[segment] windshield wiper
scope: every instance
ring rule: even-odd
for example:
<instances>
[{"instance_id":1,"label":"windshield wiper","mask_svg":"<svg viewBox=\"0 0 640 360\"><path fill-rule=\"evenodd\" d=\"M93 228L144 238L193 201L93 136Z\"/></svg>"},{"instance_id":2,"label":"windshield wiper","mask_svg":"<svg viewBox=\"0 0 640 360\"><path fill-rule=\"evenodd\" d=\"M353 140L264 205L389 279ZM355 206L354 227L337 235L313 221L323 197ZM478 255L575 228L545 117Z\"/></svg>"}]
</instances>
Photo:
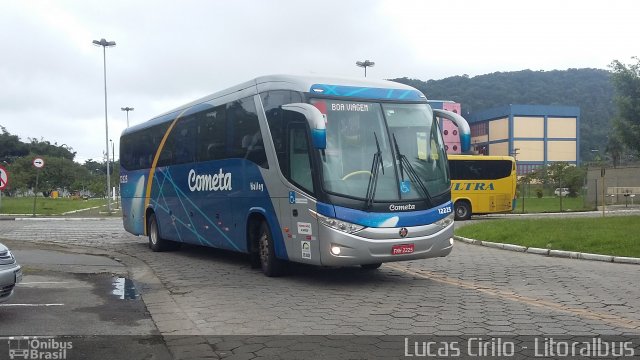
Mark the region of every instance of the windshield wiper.
<instances>
[{"instance_id":1,"label":"windshield wiper","mask_svg":"<svg viewBox=\"0 0 640 360\"><path fill-rule=\"evenodd\" d=\"M411 163L406 156L401 153L396 139L395 132L392 135L397 158L399 164L401 180L401 186L404 181L404 171L405 169L410 180L416 184L423 194L428 202L430 207L433 206L433 201L424 183L415 170Z\"/></svg>"},{"instance_id":2,"label":"windshield wiper","mask_svg":"<svg viewBox=\"0 0 640 360\"><path fill-rule=\"evenodd\" d=\"M371 169L371 176L368 185L366 195L366 207L367 209L371 207L373 203L377 186L377 182L380 168L382 168L382 172L384 176L384 166L383 162L381 149L378 141L376 133L374 131L374 136L376 144L377 152L373 156L372 164Z\"/></svg>"}]
</instances>

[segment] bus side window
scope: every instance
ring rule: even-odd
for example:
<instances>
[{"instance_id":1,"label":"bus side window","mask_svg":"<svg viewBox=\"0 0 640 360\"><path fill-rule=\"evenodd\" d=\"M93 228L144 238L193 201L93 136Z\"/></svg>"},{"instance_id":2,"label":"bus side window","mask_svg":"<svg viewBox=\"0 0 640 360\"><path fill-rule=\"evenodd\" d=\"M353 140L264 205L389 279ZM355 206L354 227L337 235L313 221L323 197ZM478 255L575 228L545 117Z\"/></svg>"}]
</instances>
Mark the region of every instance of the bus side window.
<instances>
[{"instance_id":1,"label":"bus side window","mask_svg":"<svg viewBox=\"0 0 640 360\"><path fill-rule=\"evenodd\" d=\"M311 166L309 152L309 144L307 136L306 124L302 123L291 123L289 129L289 150L288 154L289 159L290 179L299 186L313 194L314 191L311 173Z\"/></svg>"},{"instance_id":2,"label":"bus side window","mask_svg":"<svg viewBox=\"0 0 640 360\"><path fill-rule=\"evenodd\" d=\"M280 106L291 103L302 102L302 97L299 93L287 90L272 90L260 94L264 110L266 115L269 128L281 171L288 178L287 148L286 150L287 133L286 135L287 124L289 117L286 120Z\"/></svg>"},{"instance_id":3,"label":"bus side window","mask_svg":"<svg viewBox=\"0 0 640 360\"><path fill-rule=\"evenodd\" d=\"M207 110L203 113L199 114L197 134L197 157L198 161L205 161L226 158L225 146L226 126L226 110L224 105Z\"/></svg>"},{"instance_id":4,"label":"bus side window","mask_svg":"<svg viewBox=\"0 0 640 360\"><path fill-rule=\"evenodd\" d=\"M227 144L228 156L235 158L243 158L253 162L264 168L268 168L268 163L261 133L256 109L253 97L248 97L231 103L227 105L227 118L228 122L227 126L229 143Z\"/></svg>"}]
</instances>

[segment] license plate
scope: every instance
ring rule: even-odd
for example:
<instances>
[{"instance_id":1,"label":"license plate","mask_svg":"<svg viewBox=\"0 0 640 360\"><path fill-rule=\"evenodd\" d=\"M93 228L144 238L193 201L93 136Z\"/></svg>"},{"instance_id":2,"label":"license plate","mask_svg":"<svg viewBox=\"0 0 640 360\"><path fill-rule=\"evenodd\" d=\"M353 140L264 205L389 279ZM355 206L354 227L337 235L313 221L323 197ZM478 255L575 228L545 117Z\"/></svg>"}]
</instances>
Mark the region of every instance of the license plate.
<instances>
[{"instance_id":1,"label":"license plate","mask_svg":"<svg viewBox=\"0 0 640 360\"><path fill-rule=\"evenodd\" d=\"M404 244L396 245L392 246L392 255L394 255L409 254L414 252L414 244L410 243L412 244Z\"/></svg>"},{"instance_id":2,"label":"license plate","mask_svg":"<svg viewBox=\"0 0 640 360\"><path fill-rule=\"evenodd\" d=\"M21 282L22 280L23 275L21 269L16 271L15 272L15 282L16 284Z\"/></svg>"}]
</instances>

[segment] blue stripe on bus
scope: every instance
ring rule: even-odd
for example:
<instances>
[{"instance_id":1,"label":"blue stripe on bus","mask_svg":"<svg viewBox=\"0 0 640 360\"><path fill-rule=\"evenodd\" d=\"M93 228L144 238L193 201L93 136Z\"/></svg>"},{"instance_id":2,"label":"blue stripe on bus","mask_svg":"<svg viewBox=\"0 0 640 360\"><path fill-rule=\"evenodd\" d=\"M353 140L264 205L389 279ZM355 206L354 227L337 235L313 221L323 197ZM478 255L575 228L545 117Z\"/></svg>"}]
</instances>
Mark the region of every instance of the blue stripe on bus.
<instances>
[{"instance_id":1,"label":"blue stripe on bus","mask_svg":"<svg viewBox=\"0 0 640 360\"><path fill-rule=\"evenodd\" d=\"M430 224L442 219L451 213L453 207L451 201L447 202L432 209L427 210L377 213L369 212L321 203L317 203L317 209L319 214L356 224L368 227L409 227Z\"/></svg>"},{"instance_id":2,"label":"blue stripe on bus","mask_svg":"<svg viewBox=\"0 0 640 360\"><path fill-rule=\"evenodd\" d=\"M312 94L329 96L346 97L354 97L368 99L399 100L419 101L420 100L424 101L426 98L422 93L416 90L404 89L373 88L365 87L346 86L322 84L315 84L311 86L310 91Z\"/></svg>"}]
</instances>

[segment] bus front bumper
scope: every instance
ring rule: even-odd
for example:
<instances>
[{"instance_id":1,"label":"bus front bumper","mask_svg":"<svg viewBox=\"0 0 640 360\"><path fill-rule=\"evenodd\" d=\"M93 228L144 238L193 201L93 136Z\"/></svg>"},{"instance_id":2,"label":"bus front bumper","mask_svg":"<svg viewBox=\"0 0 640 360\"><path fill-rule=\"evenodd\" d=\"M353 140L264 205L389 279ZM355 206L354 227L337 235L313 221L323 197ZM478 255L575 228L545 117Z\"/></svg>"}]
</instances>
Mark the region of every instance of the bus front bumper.
<instances>
[{"instance_id":1,"label":"bus front bumper","mask_svg":"<svg viewBox=\"0 0 640 360\"><path fill-rule=\"evenodd\" d=\"M404 238L399 237L400 228L368 228L361 232L349 234L321 225L319 234L321 259L321 265L328 266L347 266L411 260L447 256L453 248L453 222L443 228L436 225L430 225L406 228L408 232L408 236ZM412 237L412 233L418 235Z\"/></svg>"}]
</instances>

